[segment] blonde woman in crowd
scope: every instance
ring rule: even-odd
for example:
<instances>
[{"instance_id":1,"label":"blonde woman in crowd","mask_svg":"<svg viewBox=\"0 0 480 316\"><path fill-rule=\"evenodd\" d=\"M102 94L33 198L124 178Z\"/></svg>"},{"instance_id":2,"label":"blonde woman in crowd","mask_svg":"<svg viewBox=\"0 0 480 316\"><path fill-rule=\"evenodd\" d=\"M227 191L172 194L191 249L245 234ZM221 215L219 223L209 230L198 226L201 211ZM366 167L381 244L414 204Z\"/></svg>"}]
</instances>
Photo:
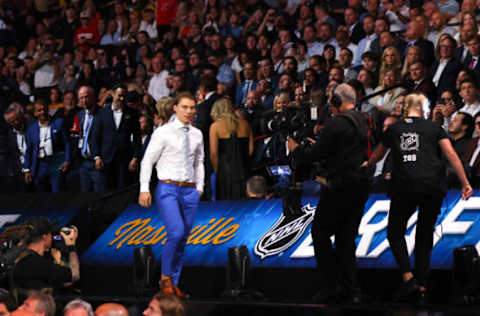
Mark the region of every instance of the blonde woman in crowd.
<instances>
[{"instance_id":1,"label":"blonde woman in crowd","mask_svg":"<svg viewBox=\"0 0 480 316\"><path fill-rule=\"evenodd\" d=\"M246 184L249 174L249 157L253 152L254 147L253 140L253 134L249 124L245 119L239 118L235 115L232 102L225 97L216 101L213 106L211 112L211 116L214 122L211 124L209 137L210 143L210 156L213 168L216 173L216 200L233 200L244 199L246 196Z\"/></svg>"}]
</instances>

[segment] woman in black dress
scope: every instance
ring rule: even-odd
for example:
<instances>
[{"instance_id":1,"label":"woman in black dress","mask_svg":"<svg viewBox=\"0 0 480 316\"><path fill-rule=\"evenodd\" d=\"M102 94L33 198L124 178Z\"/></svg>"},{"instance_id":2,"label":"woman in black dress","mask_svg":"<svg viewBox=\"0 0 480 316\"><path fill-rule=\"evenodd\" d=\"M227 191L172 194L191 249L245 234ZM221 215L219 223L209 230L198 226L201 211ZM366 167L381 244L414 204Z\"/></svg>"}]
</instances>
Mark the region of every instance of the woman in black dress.
<instances>
[{"instance_id":1,"label":"woman in black dress","mask_svg":"<svg viewBox=\"0 0 480 316\"><path fill-rule=\"evenodd\" d=\"M246 196L246 183L249 173L249 158L253 151L253 136L251 128L246 120L235 116L232 103L229 99L222 98L215 102L211 111L211 116L214 122L210 128L209 141L210 139L210 155L213 168L216 173L216 200L233 200L244 199Z\"/></svg>"}]
</instances>

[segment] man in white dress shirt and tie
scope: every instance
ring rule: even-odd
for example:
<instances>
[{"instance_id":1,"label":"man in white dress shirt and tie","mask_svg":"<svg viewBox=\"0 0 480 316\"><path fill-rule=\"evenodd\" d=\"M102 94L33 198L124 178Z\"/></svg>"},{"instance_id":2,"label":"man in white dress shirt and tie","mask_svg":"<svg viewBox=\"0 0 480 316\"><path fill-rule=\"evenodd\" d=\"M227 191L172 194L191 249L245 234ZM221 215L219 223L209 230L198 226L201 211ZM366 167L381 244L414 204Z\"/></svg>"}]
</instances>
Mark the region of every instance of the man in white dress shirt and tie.
<instances>
[{"instance_id":1,"label":"man in white dress shirt and tie","mask_svg":"<svg viewBox=\"0 0 480 316\"><path fill-rule=\"evenodd\" d=\"M161 260L162 264L162 273L160 281L160 289L163 294L172 294L182 297L186 296L177 287L183 261L183 254L186 243L204 186L204 154L203 139L201 131L191 125L196 113L196 103L194 97L187 93L178 94L177 103L173 106L177 116L173 121L158 128L154 131L141 163L140 178L140 189L139 204L144 207L150 207L152 203L152 197L149 189L149 185L153 166L155 165L159 181L155 194L155 204L167 231L167 240L163 248Z\"/></svg>"}]
</instances>

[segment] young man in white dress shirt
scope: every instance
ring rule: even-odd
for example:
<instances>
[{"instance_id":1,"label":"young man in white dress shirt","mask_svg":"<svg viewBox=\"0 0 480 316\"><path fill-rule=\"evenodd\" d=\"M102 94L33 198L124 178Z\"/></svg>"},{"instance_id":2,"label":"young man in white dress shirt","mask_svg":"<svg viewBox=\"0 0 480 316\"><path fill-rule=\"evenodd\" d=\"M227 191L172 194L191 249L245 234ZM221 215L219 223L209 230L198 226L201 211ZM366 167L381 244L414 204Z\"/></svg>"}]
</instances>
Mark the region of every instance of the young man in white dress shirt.
<instances>
[{"instance_id":1,"label":"young man in white dress shirt","mask_svg":"<svg viewBox=\"0 0 480 316\"><path fill-rule=\"evenodd\" d=\"M204 154L203 139L201 131L191 125L196 113L196 103L194 98L191 94L183 93L178 96L174 109L176 117L173 121L158 128L154 131L141 163L139 204L144 207L149 207L152 203L152 197L149 190L149 186L152 169L155 164L159 181L155 194L155 201L159 213L166 228L168 238L162 252L162 273L160 281L160 289L163 294L172 294L182 297L186 296L177 287L183 261L183 254L186 243L204 186Z\"/></svg>"}]
</instances>

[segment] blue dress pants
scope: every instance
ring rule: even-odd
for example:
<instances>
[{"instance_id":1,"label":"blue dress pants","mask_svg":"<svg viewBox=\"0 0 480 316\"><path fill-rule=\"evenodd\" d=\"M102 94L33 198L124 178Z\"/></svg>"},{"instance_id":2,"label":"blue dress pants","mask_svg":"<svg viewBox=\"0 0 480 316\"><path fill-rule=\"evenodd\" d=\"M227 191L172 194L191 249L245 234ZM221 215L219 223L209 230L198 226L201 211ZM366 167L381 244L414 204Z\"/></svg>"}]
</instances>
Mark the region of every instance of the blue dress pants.
<instances>
[{"instance_id":1,"label":"blue dress pants","mask_svg":"<svg viewBox=\"0 0 480 316\"><path fill-rule=\"evenodd\" d=\"M167 184L159 182L155 194L155 200L159 214L165 226L167 234L167 240L163 248L161 257L162 267L161 265L162 274L171 277L173 284L178 284L181 270L183 265L184 249L193 223L194 217L198 207L200 196L196 188L188 187L183 187L172 184Z\"/></svg>"}]
</instances>

